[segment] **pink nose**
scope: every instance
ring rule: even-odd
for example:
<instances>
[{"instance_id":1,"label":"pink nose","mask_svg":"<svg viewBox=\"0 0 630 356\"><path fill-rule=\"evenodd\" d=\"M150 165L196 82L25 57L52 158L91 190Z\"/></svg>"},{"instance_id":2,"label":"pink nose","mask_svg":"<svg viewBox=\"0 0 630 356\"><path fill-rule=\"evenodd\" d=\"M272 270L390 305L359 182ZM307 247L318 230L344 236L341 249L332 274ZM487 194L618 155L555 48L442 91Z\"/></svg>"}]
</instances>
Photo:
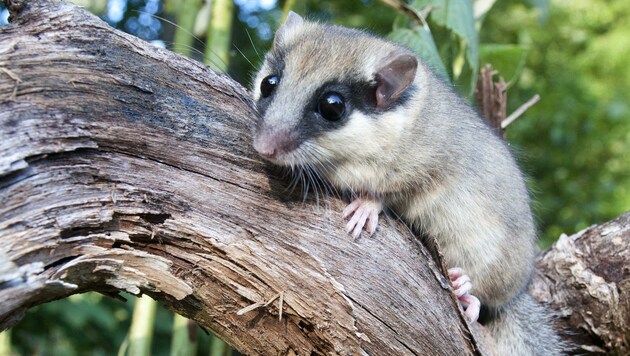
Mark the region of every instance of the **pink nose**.
<instances>
[{"instance_id":1,"label":"pink nose","mask_svg":"<svg viewBox=\"0 0 630 356\"><path fill-rule=\"evenodd\" d=\"M254 140L253 145L255 149L262 157L266 159L273 160L277 156L278 152L277 145L274 144L274 141L270 135L265 132L256 136Z\"/></svg>"},{"instance_id":2,"label":"pink nose","mask_svg":"<svg viewBox=\"0 0 630 356\"><path fill-rule=\"evenodd\" d=\"M263 157L270 160L275 158L277 154L277 150L273 148L266 148L268 149L260 150L257 149L258 153Z\"/></svg>"},{"instance_id":3,"label":"pink nose","mask_svg":"<svg viewBox=\"0 0 630 356\"><path fill-rule=\"evenodd\" d=\"M256 150L263 158L274 161L281 159L283 155L292 151L298 146L298 142L295 137L296 135L295 131L283 130L272 130L268 128L262 128L255 136L253 142L253 146Z\"/></svg>"}]
</instances>

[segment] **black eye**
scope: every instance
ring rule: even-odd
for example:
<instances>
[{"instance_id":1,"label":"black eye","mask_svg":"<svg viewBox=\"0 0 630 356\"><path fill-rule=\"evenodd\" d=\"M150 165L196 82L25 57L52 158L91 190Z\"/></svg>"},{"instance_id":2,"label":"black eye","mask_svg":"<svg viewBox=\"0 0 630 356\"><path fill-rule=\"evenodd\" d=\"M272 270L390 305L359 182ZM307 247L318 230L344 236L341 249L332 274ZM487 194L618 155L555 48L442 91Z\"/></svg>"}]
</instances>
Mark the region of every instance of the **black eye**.
<instances>
[{"instance_id":1,"label":"black eye","mask_svg":"<svg viewBox=\"0 0 630 356\"><path fill-rule=\"evenodd\" d=\"M325 119L329 121L336 121L342 118L345 112L345 103L343 98L340 93L332 92L327 92L322 95L319 100L318 105L318 111L321 116Z\"/></svg>"},{"instance_id":2,"label":"black eye","mask_svg":"<svg viewBox=\"0 0 630 356\"><path fill-rule=\"evenodd\" d=\"M268 97L273 91L277 86L280 80L278 76L273 74L264 78L261 83L260 88L262 96L263 97Z\"/></svg>"}]
</instances>

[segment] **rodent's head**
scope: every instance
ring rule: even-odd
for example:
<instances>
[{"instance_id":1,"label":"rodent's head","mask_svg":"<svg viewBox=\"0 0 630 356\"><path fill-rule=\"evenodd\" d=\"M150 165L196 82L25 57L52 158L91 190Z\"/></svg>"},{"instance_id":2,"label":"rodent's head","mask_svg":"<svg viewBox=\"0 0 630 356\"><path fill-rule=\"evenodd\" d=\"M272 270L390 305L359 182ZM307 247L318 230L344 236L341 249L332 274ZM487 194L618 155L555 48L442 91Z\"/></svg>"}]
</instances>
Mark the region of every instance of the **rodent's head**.
<instances>
[{"instance_id":1,"label":"rodent's head","mask_svg":"<svg viewBox=\"0 0 630 356\"><path fill-rule=\"evenodd\" d=\"M413 85L418 64L417 58L407 49L358 30L306 21L292 11L285 22L276 32L272 50L266 55L263 65L254 79L253 93L260 116L255 129L253 146L261 156L279 165L290 166L308 164L329 164L349 159L364 158L369 154L377 154L374 144L379 147L390 144L381 136L402 126L392 118L383 119L403 101Z\"/></svg>"}]
</instances>

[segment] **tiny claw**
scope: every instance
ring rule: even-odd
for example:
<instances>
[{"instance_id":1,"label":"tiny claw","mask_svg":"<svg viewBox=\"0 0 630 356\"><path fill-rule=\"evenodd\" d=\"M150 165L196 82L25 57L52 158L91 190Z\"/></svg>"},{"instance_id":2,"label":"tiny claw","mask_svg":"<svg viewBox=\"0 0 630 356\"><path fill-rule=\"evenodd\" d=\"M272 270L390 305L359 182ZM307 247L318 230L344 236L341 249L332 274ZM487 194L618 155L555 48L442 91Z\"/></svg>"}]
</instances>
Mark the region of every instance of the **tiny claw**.
<instances>
[{"instance_id":1,"label":"tiny claw","mask_svg":"<svg viewBox=\"0 0 630 356\"><path fill-rule=\"evenodd\" d=\"M479 299L472 295L468 294L465 294L458 298L461 302L467 304L467 306L465 309L464 314L471 323L477 321L480 313L480 303Z\"/></svg>"},{"instance_id":2,"label":"tiny claw","mask_svg":"<svg viewBox=\"0 0 630 356\"><path fill-rule=\"evenodd\" d=\"M374 211L372 211L369 216L368 219L369 223L366 228L366 230L369 234L370 236L375 233L376 229L378 225L378 212Z\"/></svg>"}]
</instances>

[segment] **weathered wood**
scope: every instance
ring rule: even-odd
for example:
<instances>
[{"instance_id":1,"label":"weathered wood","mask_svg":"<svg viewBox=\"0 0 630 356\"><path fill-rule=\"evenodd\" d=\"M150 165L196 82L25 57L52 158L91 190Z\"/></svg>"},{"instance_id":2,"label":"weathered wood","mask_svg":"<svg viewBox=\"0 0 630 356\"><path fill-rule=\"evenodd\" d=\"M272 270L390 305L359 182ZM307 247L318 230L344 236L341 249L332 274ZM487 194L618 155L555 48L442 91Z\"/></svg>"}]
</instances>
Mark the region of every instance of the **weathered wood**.
<instances>
[{"instance_id":1,"label":"weathered wood","mask_svg":"<svg viewBox=\"0 0 630 356\"><path fill-rule=\"evenodd\" d=\"M16 324L28 307L89 290L113 295L119 291L149 295L214 332L245 354L333 354L479 354L478 347L459 311L447 283L418 241L397 221L385 220L375 237L354 241L342 231L340 200L328 197L306 202L285 190L286 183L251 151L249 131L255 115L247 92L228 77L216 74L202 65L115 30L74 5L50 0L5 1L11 11L11 25L0 28L0 301L0 329ZM531 291L538 299L552 304L583 350L602 350L619 354L628 353L630 217L630 212L616 220L571 237L563 237L542 259Z\"/></svg>"},{"instance_id":2,"label":"weathered wood","mask_svg":"<svg viewBox=\"0 0 630 356\"><path fill-rule=\"evenodd\" d=\"M562 329L567 330L566 337L580 355L587 353L626 355L630 354L630 211L615 220L590 228L570 236L562 235L556 243L542 255L537 264L537 271L530 289L535 298L547 304L558 313Z\"/></svg>"},{"instance_id":3,"label":"weathered wood","mask_svg":"<svg viewBox=\"0 0 630 356\"><path fill-rule=\"evenodd\" d=\"M28 307L84 291L145 293L214 332L246 354L311 354L469 354L479 352L444 278L430 261L425 250L399 222L385 221L375 237L354 241L342 230L341 202L332 197L304 203L284 189L286 185L251 151L249 130L255 115L247 92L229 78L218 75L202 65L115 30L78 7L57 1L8 1L12 24L0 29L0 250L3 264L0 269L0 325L4 328L14 324ZM261 306L281 294L283 301L282 317L279 321L279 299L238 316L238 311L257 303Z\"/></svg>"}]
</instances>

